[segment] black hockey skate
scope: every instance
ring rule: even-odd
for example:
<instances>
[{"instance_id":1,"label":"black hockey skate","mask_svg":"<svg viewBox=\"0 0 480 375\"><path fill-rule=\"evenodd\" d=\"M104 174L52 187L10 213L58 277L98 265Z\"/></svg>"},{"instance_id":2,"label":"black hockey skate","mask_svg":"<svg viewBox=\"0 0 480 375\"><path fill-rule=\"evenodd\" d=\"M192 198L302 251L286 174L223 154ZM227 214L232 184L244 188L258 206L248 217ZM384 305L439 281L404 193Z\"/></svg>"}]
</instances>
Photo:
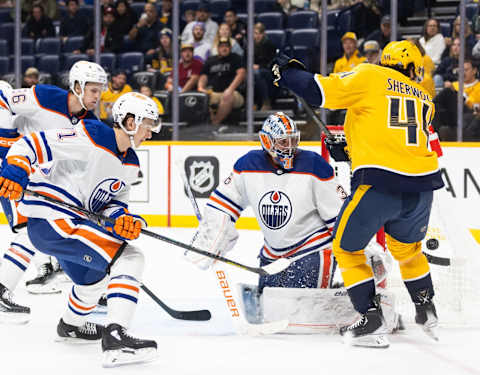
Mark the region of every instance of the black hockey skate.
<instances>
[{"instance_id":1,"label":"black hockey skate","mask_svg":"<svg viewBox=\"0 0 480 375\"><path fill-rule=\"evenodd\" d=\"M97 324L89 322L85 322L83 326L76 326L70 325L64 322L62 318L57 326L57 332L58 336L56 341L63 342L78 343L83 344L94 343L101 339L104 328L102 325Z\"/></svg>"},{"instance_id":2,"label":"black hockey skate","mask_svg":"<svg viewBox=\"0 0 480 375\"><path fill-rule=\"evenodd\" d=\"M92 312L99 314L106 314L108 310L107 303L107 299L106 294L103 294L99 299L97 303L97 305L94 311Z\"/></svg>"},{"instance_id":3,"label":"black hockey skate","mask_svg":"<svg viewBox=\"0 0 480 375\"><path fill-rule=\"evenodd\" d=\"M0 283L0 322L7 323L20 324L24 324L28 322L30 317L30 308L13 302L12 297L10 290Z\"/></svg>"},{"instance_id":4,"label":"black hockey skate","mask_svg":"<svg viewBox=\"0 0 480 375\"><path fill-rule=\"evenodd\" d=\"M126 333L126 329L118 324L112 323L104 329L102 340L102 349L104 353L103 367L114 367L127 364L152 361L157 357L157 343L152 340L145 340L132 337Z\"/></svg>"},{"instance_id":5,"label":"black hockey skate","mask_svg":"<svg viewBox=\"0 0 480 375\"><path fill-rule=\"evenodd\" d=\"M39 271L37 277L33 279L26 282L26 287L28 292L34 294L51 294L60 293L61 289L54 282L55 277L58 276L55 274L62 272L61 268L58 265L58 270L55 270L52 263L45 263L40 266Z\"/></svg>"},{"instance_id":6,"label":"black hockey skate","mask_svg":"<svg viewBox=\"0 0 480 375\"><path fill-rule=\"evenodd\" d=\"M438 319L437 315L436 310L431 297L425 291L421 291L414 300L416 300L415 305L416 312L415 321L418 325L422 326L422 328L428 336L437 341L438 341L438 337L435 330L438 325Z\"/></svg>"},{"instance_id":7,"label":"black hockey skate","mask_svg":"<svg viewBox=\"0 0 480 375\"><path fill-rule=\"evenodd\" d=\"M343 338L344 343L354 346L370 347L385 348L389 347L389 342L386 334L388 330L383 317L382 311L376 299L374 302L375 306L371 308L356 321L351 325L340 328L340 333Z\"/></svg>"}]
</instances>

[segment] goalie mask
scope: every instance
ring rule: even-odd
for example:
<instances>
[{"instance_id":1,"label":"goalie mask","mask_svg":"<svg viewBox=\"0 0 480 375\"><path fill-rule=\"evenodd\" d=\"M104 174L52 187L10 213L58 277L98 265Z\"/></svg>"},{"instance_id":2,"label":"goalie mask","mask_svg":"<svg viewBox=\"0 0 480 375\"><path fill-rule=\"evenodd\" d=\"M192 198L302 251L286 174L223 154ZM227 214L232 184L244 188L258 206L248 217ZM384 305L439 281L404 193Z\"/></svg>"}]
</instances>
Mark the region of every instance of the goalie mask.
<instances>
[{"instance_id":1,"label":"goalie mask","mask_svg":"<svg viewBox=\"0 0 480 375\"><path fill-rule=\"evenodd\" d=\"M289 170L293 168L293 160L297 150L300 139L300 132L298 131L296 123L289 117L282 112L277 112L277 113L270 115L265 121L259 133L260 141L264 150L272 157L274 161L284 169Z\"/></svg>"},{"instance_id":2,"label":"goalie mask","mask_svg":"<svg viewBox=\"0 0 480 375\"><path fill-rule=\"evenodd\" d=\"M124 132L129 135L132 144L132 148L135 148L133 138L140 126L148 126L151 131L156 133L160 132L161 124L157 105L152 99L142 94L134 92L130 92L122 95L120 98L116 100L112 108L112 113L114 122L119 125ZM124 121L128 115L132 115L134 118L135 130L127 130L124 125ZM149 126L143 123L144 119L150 119L153 121L153 125Z\"/></svg>"}]
</instances>

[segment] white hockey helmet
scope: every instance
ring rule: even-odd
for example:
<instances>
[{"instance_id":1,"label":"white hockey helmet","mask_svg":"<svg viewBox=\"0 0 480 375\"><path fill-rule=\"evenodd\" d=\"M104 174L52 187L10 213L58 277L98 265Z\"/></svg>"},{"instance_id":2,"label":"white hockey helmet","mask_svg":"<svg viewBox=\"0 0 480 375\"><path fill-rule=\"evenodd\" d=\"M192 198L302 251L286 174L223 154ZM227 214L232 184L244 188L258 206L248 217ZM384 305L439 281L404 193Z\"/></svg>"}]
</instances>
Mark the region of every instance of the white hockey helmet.
<instances>
[{"instance_id":1,"label":"white hockey helmet","mask_svg":"<svg viewBox=\"0 0 480 375\"><path fill-rule=\"evenodd\" d=\"M161 127L161 122L159 116L158 106L152 99L145 95L135 92L129 92L119 97L115 102L112 108L113 121L120 126L122 130L130 136L133 146L133 137L137 132L139 127L145 118L153 120L154 125L150 127L150 131L158 133ZM134 116L135 129L130 131L125 128L123 123L125 119L129 114Z\"/></svg>"},{"instance_id":2,"label":"white hockey helmet","mask_svg":"<svg viewBox=\"0 0 480 375\"><path fill-rule=\"evenodd\" d=\"M300 133L295 122L288 116L282 112L277 112L267 117L259 133L259 137L263 148L273 159L277 163L287 170L293 168L293 160L297 150L300 139Z\"/></svg>"},{"instance_id":3,"label":"white hockey helmet","mask_svg":"<svg viewBox=\"0 0 480 375\"><path fill-rule=\"evenodd\" d=\"M98 83L103 86L102 91L105 91L107 88L107 75L104 69L98 64L84 60L76 62L71 68L69 72L69 87L75 96L79 99L80 103L85 110L87 110L83 102L84 90L86 83L90 82L94 83ZM75 90L75 83L78 83L80 87L80 95Z\"/></svg>"}]
</instances>

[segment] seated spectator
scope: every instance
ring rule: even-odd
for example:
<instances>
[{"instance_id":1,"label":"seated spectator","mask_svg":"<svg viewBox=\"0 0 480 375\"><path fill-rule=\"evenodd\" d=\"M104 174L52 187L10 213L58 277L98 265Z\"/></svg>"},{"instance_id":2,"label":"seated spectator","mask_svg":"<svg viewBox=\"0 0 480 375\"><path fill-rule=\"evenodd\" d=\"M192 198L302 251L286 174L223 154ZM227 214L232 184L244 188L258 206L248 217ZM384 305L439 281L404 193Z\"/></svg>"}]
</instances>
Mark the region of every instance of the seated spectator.
<instances>
[{"instance_id":1,"label":"seated spectator","mask_svg":"<svg viewBox=\"0 0 480 375\"><path fill-rule=\"evenodd\" d=\"M159 71L163 74L170 73L172 69L173 65L172 56L172 30L167 28L163 28L160 34L159 46L157 50L159 54L152 61L152 68Z\"/></svg>"},{"instance_id":2,"label":"seated spectator","mask_svg":"<svg viewBox=\"0 0 480 375\"><path fill-rule=\"evenodd\" d=\"M235 53L240 56L243 56L244 52L242 48L232 36L230 27L225 23L220 24L215 37L210 51L210 55L217 55L218 53L217 49L218 43L220 39L229 39L232 46L232 53Z\"/></svg>"},{"instance_id":3,"label":"seated spectator","mask_svg":"<svg viewBox=\"0 0 480 375\"><path fill-rule=\"evenodd\" d=\"M101 94L100 101L100 119L110 124L112 123L112 108L115 101L122 95L128 92L131 92L132 90L131 86L127 84L127 76L126 72L122 71L118 71L112 74L111 79L108 85L108 89Z\"/></svg>"},{"instance_id":4,"label":"seated spectator","mask_svg":"<svg viewBox=\"0 0 480 375\"><path fill-rule=\"evenodd\" d=\"M355 32L346 32L341 39L344 52L343 57L337 59L335 63L333 72L336 73L345 72L349 71L359 64L365 61L365 57L360 57L359 52L357 48L357 38Z\"/></svg>"},{"instance_id":5,"label":"seated spectator","mask_svg":"<svg viewBox=\"0 0 480 375\"><path fill-rule=\"evenodd\" d=\"M36 39L38 38L53 37L55 36L55 32L53 24L51 19L47 17L44 13L43 7L40 5L34 5L30 16L27 21L22 34L26 37Z\"/></svg>"},{"instance_id":6,"label":"seated spectator","mask_svg":"<svg viewBox=\"0 0 480 375\"><path fill-rule=\"evenodd\" d=\"M468 22L469 21L465 21L465 50L467 51L467 55L471 54L476 42L476 39ZM457 16L453 24L452 32L451 33L451 37L444 38L446 46L449 47L452 43L455 38L460 37L460 27L461 25L460 20L460 16Z\"/></svg>"},{"instance_id":7,"label":"seated spectator","mask_svg":"<svg viewBox=\"0 0 480 375\"><path fill-rule=\"evenodd\" d=\"M193 42L194 48L194 57L199 59L203 63L206 61L210 54L211 47L211 43L205 39L205 24L202 22L196 22L192 30L193 38L190 42Z\"/></svg>"},{"instance_id":8,"label":"seated spectator","mask_svg":"<svg viewBox=\"0 0 480 375\"><path fill-rule=\"evenodd\" d=\"M118 0L116 3L116 10L117 14L116 23L116 27L117 31L122 37L128 34L132 27L137 23L138 19L136 14L130 6L128 0Z\"/></svg>"},{"instance_id":9,"label":"seated spectator","mask_svg":"<svg viewBox=\"0 0 480 375\"><path fill-rule=\"evenodd\" d=\"M116 16L115 8L111 7L105 7L103 13L100 43L100 52L108 52L117 53L121 51L123 43L122 35L117 31ZM90 56L93 56L95 52L94 47L94 31L91 27L84 40L84 44L81 51L77 50L72 53L85 53Z\"/></svg>"},{"instance_id":10,"label":"seated spectator","mask_svg":"<svg viewBox=\"0 0 480 375\"><path fill-rule=\"evenodd\" d=\"M256 100L255 101L257 107L264 111L271 110L271 99L274 95L274 87L272 83L270 64L276 53L276 47L268 38L265 33L265 25L259 22L255 24L253 37L254 39L254 62L253 66L255 81Z\"/></svg>"},{"instance_id":11,"label":"seated spectator","mask_svg":"<svg viewBox=\"0 0 480 375\"><path fill-rule=\"evenodd\" d=\"M366 59L365 63L375 64L379 64L380 60L380 48L379 43L375 40L369 40L364 43L363 48Z\"/></svg>"},{"instance_id":12,"label":"seated spectator","mask_svg":"<svg viewBox=\"0 0 480 375\"><path fill-rule=\"evenodd\" d=\"M435 71L434 76L434 81L437 88L446 86L450 87L452 82L458 80L458 64L460 52L460 40L457 36L454 40L449 49L449 53L446 57L442 58L441 62Z\"/></svg>"},{"instance_id":13,"label":"seated spectator","mask_svg":"<svg viewBox=\"0 0 480 375\"><path fill-rule=\"evenodd\" d=\"M209 103L212 109L211 116L211 120L214 125L219 125L230 113L232 109L237 109L242 107L244 103L244 98L238 90L239 86L244 81L246 73L241 57L231 53L230 39L222 39L218 46L218 55L210 57L204 65L202 71L198 84L198 91L209 94Z\"/></svg>"},{"instance_id":14,"label":"seated spectator","mask_svg":"<svg viewBox=\"0 0 480 375\"><path fill-rule=\"evenodd\" d=\"M466 59L464 63L464 101L463 112L464 134L465 140L474 139L480 139L480 122L478 118L480 103L480 83L476 77L477 73L477 68L471 60ZM434 99L436 113L433 122L434 127L439 134L440 139L444 141L451 141L456 140L457 122L457 94L459 87L459 82L455 81L442 90Z\"/></svg>"},{"instance_id":15,"label":"seated spectator","mask_svg":"<svg viewBox=\"0 0 480 375\"><path fill-rule=\"evenodd\" d=\"M158 20L157 13L157 9L154 3L146 3L144 9L145 13L143 13L138 22L132 28L129 33L129 40L136 40L135 49L145 54L145 64L151 64L155 54L158 43L158 34L163 28L163 24Z\"/></svg>"},{"instance_id":16,"label":"seated spectator","mask_svg":"<svg viewBox=\"0 0 480 375\"><path fill-rule=\"evenodd\" d=\"M351 6L355 4L356 2L356 0L331 0L330 3L330 5L328 5L328 9L331 10L340 10Z\"/></svg>"},{"instance_id":17,"label":"seated spectator","mask_svg":"<svg viewBox=\"0 0 480 375\"><path fill-rule=\"evenodd\" d=\"M58 6L56 0L21 0L21 5L22 21L28 20L28 18L31 14L34 5L41 5L43 9L43 14L51 20L57 19L58 13ZM11 18L15 20L15 10L13 7L11 14ZM65 5L64 3L60 5Z\"/></svg>"},{"instance_id":18,"label":"seated spectator","mask_svg":"<svg viewBox=\"0 0 480 375\"><path fill-rule=\"evenodd\" d=\"M200 22L204 24L204 28L205 40L208 44L212 44L218 28L218 24L210 18L209 9L208 3L204 2L199 5L196 11L196 22L191 22L187 24L182 32L182 37L181 35L182 42L191 42L193 38L193 29L197 22Z\"/></svg>"},{"instance_id":19,"label":"seated spectator","mask_svg":"<svg viewBox=\"0 0 480 375\"><path fill-rule=\"evenodd\" d=\"M380 28L374 31L368 35L365 39L367 41L373 40L378 42L380 49L383 49L390 41L391 30L390 23L390 16L387 15L382 17L380 24ZM363 49L364 53L366 51Z\"/></svg>"},{"instance_id":20,"label":"seated spectator","mask_svg":"<svg viewBox=\"0 0 480 375\"><path fill-rule=\"evenodd\" d=\"M37 68L33 67L30 67L25 70L21 88L30 88L35 85L39 84L39 72Z\"/></svg>"},{"instance_id":21,"label":"seated spectator","mask_svg":"<svg viewBox=\"0 0 480 375\"><path fill-rule=\"evenodd\" d=\"M68 0L66 4L67 11L65 15L61 18L60 27L60 31L59 33L62 38L63 42L69 37L74 36L85 36L89 29L89 20L85 20L78 11L79 7L78 0Z\"/></svg>"},{"instance_id":22,"label":"seated spectator","mask_svg":"<svg viewBox=\"0 0 480 375\"><path fill-rule=\"evenodd\" d=\"M419 40L427 55L431 57L436 67L440 64L442 54L446 46L443 35L440 33L438 20L431 18L426 21L424 25L423 35Z\"/></svg>"},{"instance_id":23,"label":"seated spectator","mask_svg":"<svg viewBox=\"0 0 480 375\"><path fill-rule=\"evenodd\" d=\"M161 21L165 28L166 27L171 29L172 25L171 21L172 9L173 7L172 0L162 0L161 4L161 8L159 16L160 23Z\"/></svg>"},{"instance_id":24,"label":"seated spectator","mask_svg":"<svg viewBox=\"0 0 480 375\"><path fill-rule=\"evenodd\" d=\"M232 36L237 42L243 50L245 48L246 34L246 25L242 21L238 20L236 11L232 8L226 11L224 16L224 20L226 24L230 27Z\"/></svg>"},{"instance_id":25,"label":"seated spectator","mask_svg":"<svg viewBox=\"0 0 480 375\"><path fill-rule=\"evenodd\" d=\"M150 86L146 85L142 85L141 87L140 85L139 91L140 93L149 97L155 102L158 108L159 114L159 115L163 115L165 112L164 113L164 108L161 102L157 98L153 96L153 92Z\"/></svg>"},{"instance_id":26,"label":"seated spectator","mask_svg":"<svg viewBox=\"0 0 480 375\"><path fill-rule=\"evenodd\" d=\"M194 58L193 54L194 48L192 44L187 44L185 43L181 45L181 58L179 64L179 86L180 92L184 92L196 90L197 84L203 67L203 63L199 59ZM165 85L166 90L171 92L173 89L172 77L169 76Z\"/></svg>"},{"instance_id":27,"label":"seated spectator","mask_svg":"<svg viewBox=\"0 0 480 375\"><path fill-rule=\"evenodd\" d=\"M191 22L195 21L195 10L191 9L186 9L184 13L184 25L185 25Z\"/></svg>"}]
</instances>

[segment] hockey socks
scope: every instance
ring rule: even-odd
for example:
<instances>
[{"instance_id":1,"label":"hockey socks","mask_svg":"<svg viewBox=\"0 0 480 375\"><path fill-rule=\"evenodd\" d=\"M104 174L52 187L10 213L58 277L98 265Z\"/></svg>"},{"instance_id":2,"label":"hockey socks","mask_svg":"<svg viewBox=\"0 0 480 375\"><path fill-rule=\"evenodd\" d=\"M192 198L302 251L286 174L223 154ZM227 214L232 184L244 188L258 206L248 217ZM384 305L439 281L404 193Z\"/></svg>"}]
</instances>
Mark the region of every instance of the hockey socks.
<instances>
[{"instance_id":1,"label":"hockey socks","mask_svg":"<svg viewBox=\"0 0 480 375\"><path fill-rule=\"evenodd\" d=\"M414 303L422 303L427 297L430 301L434 295L433 285L432 283L428 261L423 253L420 253L407 262L402 262L400 265L400 269L403 280Z\"/></svg>"},{"instance_id":2,"label":"hockey socks","mask_svg":"<svg viewBox=\"0 0 480 375\"><path fill-rule=\"evenodd\" d=\"M342 271L342 277L346 288L355 310L362 314L366 313L368 309L372 307L372 303L375 293L375 284L371 267L366 264L362 264Z\"/></svg>"}]
</instances>

